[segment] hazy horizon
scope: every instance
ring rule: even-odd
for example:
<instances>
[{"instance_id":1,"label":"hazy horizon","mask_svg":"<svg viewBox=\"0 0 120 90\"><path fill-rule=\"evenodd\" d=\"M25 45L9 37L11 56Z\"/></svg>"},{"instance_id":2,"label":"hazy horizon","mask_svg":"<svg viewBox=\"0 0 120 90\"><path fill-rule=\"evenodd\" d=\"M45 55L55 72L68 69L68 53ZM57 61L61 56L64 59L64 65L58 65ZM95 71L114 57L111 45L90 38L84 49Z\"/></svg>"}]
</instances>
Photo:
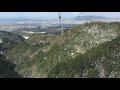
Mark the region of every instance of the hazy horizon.
<instances>
[{"instance_id":1,"label":"hazy horizon","mask_svg":"<svg viewBox=\"0 0 120 90\"><path fill-rule=\"evenodd\" d=\"M20 18L18 19L25 18L36 18L51 19L57 19L58 17L58 12L0 12L0 19L13 18ZM120 12L62 12L62 18L67 18L65 19L73 18L77 16L101 16L109 18L120 18Z\"/></svg>"}]
</instances>

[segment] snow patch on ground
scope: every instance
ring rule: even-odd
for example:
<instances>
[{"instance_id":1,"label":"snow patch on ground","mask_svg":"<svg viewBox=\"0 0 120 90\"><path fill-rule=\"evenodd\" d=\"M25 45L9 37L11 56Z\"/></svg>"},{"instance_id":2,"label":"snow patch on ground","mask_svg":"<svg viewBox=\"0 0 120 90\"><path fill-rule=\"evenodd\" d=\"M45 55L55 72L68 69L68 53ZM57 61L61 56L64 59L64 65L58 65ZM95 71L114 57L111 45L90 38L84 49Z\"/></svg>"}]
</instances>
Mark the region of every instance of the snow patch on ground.
<instances>
[{"instance_id":1,"label":"snow patch on ground","mask_svg":"<svg viewBox=\"0 0 120 90\"><path fill-rule=\"evenodd\" d=\"M24 37L23 38L28 39L30 38L26 36L22 36Z\"/></svg>"},{"instance_id":2,"label":"snow patch on ground","mask_svg":"<svg viewBox=\"0 0 120 90\"><path fill-rule=\"evenodd\" d=\"M45 34L47 32L40 32L41 34Z\"/></svg>"},{"instance_id":3,"label":"snow patch on ground","mask_svg":"<svg viewBox=\"0 0 120 90\"><path fill-rule=\"evenodd\" d=\"M0 38L0 43L2 43L3 42Z\"/></svg>"}]
</instances>

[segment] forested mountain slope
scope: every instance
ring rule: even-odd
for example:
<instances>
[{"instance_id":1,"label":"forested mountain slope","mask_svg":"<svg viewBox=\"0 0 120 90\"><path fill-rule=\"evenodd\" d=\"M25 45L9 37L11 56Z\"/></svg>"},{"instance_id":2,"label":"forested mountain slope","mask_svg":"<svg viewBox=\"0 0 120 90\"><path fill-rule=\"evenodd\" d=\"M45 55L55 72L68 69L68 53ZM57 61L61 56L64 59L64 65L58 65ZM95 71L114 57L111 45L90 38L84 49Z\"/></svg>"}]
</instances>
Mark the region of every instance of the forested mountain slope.
<instances>
[{"instance_id":1,"label":"forested mountain slope","mask_svg":"<svg viewBox=\"0 0 120 90\"><path fill-rule=\"evenodd\" d=\"M117 67L119 68L119 64L115 64L116 68L113 68L112 69L114 59L116 59L116 61L114 62L117 63L119 62L119 57L117 60L117 56L119 52L119 43L120 27L120 23L116 22L112 23L96 22L92 22L90 23L86 23L81 25L77 27L72 28L64 33L64 35L52 36L44 35L40 35L34 34L28 39L24 42L20 44L17 45L11 49L9 49L6 53L7 58L9 58L13 64L14 63L16 66L16 71L20 74L21 74L25 77L36 77L34 78L40 77L44 78L49 77L58 77L56 78L63 77L113 77L119 77L119 70ZM106 58L103 60L104 64L101 62L102 58ZM115 55L111 56L115 51ZM104 53L106 55L103 57ZM109 51L108 47L109 48L111 49ZM116 46L118 50L115 48ZM117 46L115 45L118 44ZM111 57L108 56L110 55ZM105 68L103 67L106 66Z\"/></svg>"}]
</instances>

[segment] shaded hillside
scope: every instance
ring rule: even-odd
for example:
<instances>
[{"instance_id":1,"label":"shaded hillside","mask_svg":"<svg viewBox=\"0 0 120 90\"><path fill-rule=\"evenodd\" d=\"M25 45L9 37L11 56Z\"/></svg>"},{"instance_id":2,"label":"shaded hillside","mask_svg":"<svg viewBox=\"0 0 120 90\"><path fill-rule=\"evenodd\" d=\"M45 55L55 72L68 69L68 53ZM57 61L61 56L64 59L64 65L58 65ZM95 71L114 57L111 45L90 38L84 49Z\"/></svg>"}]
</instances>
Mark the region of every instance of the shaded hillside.
<instances>
[{"instance_id":1,"label":"shaded hillside","mask_svg":"<svg viewBox=\"0 0 120 90\"><path fill-rule=\"evenodd\" d=\"M0 78L19 78L23 76L21 75L19 75L15 70L16 65L11 62L11 60L7 59L6 56L3 55L4 50L7 50L13 47L17 44L19 44L19 43L24 41L24 37L23 39L22 37L9 32L4 31L0 31L0 54L1 52L0 57Z\"/></svg>"},{"instance_id":2,"label":"shaded hillside","mask_svg":"<svg viewBox=\"0 0 120 90\"><path fill-rule=\"evenodd\" d=\"M114 42L112 40L120 36L120 23L115 22L113 23L94 22L92 23L86 23L77 27L71 29L63 33L65 35L57 36L37 35L35 34L30 38L24 42L9 50L8 51L6 54L7 58L8 58L17 66L16 69L18 73L24 75L24 77L95 77L93 76L98 77L99 72L96 70L95 72L89 68L95 68L94 65L93 66L90 66L89 61L92 60L93 60L93 65L94 63L95 65L93 58L94 60L94 53L96 58L102 57L98 55L102 52L101 46L98 46L101 44L109 41L110 42ZM91 54L92 59L88 59L87 53ZM93 49L94 47L98 47L95 54ZM89 69L91 70L90 73L90 75L86 74L85 73L87 73ZM101 63L97 62L98 64L98 66L95 66L99 68L99 64L101 65ZM106 46L103 48L106 49ZM101 69L103 66L100 66ZM77 70L80 69L81 71ZM104 46L103 44L102 48ZM95 75L93 74L94 72L95 74ZM107 75L104 76L107 77ZM84 76L83 73L85 74ZM70 72L69 70L70 68Z\"/></svg>"},{"instance_id":3,"label":"shaded hillside","mask_svg":"<svg viewBox=\"0 0 120 90\"><path fill-rule=\"evenodd\" d=\"M24 41L24 38L18 35L16 35L12 33L4 31L0 31L0 51L2 51L6 49L10 48L14 45Z\"/></svg>"},{"instance_id":4,"label":"shaded hillside","mask_svg":"<svg viewBox=\"0 0 120 90\"><path fill-rule=\"evenodd\" d=\"M11 63L9 59L8 61L5 56L0 54L0 78L22 78L22 75L19 75L15 70L16 65Z\"/></svg>"}]
</instances>

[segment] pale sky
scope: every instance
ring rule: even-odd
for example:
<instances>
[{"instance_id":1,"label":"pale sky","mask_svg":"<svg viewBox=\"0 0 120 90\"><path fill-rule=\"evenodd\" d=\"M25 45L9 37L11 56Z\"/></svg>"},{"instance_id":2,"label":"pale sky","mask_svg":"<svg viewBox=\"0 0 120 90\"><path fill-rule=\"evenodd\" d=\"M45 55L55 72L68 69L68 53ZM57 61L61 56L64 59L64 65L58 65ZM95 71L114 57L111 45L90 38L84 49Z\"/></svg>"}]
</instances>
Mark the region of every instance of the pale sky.
<instances>
[{"instance_id":1,"label":"pale sky","mask_svg":"<svg viewBox=\"0 0 120 90\"><path fill-rule=\"evenodd\" d=\"M28 18L58 18L58 12L0 12L0 18L25 18L23 17ZM79 15L82 16L88 15L86 16L90 15L94 15L108 17L116 18L120 18L120 12L62 12L62 17L65 18L75 17Z\"/></svg>"}]
</instances>

